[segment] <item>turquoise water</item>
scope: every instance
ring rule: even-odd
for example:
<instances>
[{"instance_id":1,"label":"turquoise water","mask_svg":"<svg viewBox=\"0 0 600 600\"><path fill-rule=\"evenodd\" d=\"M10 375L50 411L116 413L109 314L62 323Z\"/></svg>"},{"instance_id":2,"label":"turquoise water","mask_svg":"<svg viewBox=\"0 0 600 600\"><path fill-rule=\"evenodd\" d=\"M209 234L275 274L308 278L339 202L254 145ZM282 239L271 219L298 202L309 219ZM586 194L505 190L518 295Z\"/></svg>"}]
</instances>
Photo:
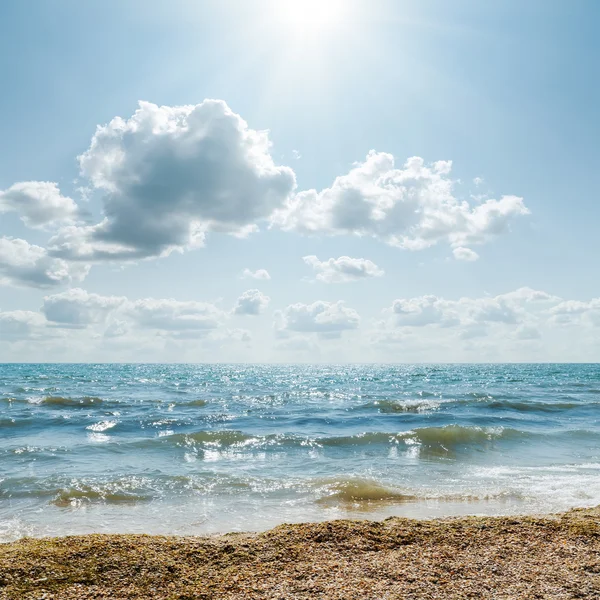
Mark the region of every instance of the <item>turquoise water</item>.
<instances>
[{"instance_id":1,"label":"turquoise water","mask_svg":"<svg viewBox=\"0 0 600 600\"><path fill-rule=\"evenodd\" d=\"M132 532L194 534L240 530L259 530L285 522L351 517L380 518L391 515L430 517L443 515L548 512L600 504L600 365L373 365L317 366L247 365L52 365L0 364L0 542L28 535L58 535L89 532Z\"/></svg>"}]
</instances>

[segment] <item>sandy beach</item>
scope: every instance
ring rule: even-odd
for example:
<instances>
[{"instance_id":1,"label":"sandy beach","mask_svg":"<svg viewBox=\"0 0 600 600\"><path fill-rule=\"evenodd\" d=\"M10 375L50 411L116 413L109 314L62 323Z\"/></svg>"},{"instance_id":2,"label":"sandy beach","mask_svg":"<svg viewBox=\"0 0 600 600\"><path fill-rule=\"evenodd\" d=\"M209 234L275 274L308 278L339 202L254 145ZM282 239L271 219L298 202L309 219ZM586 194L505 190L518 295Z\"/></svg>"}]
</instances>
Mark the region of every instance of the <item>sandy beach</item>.
<instances>
[{"instance_id":1,"label":"sandy beach","mask_svg":"<svg viewBox=\"0 0 600 600\"><path fill-rule=\"evenodd\" d=\"M590 509L537 517L477 517L431 520L388 519L384 521L337 521L314 524L283 525L262 534L230 534L212 537L172 537L133 535L92 535L75 537L22 540L0 546L0 599L44 599L48 600L105 598L202 599L264 598L273 599L303 598L350 599L446 599L471 598L534 599L600 598L600 509Z\"/></svg>"}]
</instances>

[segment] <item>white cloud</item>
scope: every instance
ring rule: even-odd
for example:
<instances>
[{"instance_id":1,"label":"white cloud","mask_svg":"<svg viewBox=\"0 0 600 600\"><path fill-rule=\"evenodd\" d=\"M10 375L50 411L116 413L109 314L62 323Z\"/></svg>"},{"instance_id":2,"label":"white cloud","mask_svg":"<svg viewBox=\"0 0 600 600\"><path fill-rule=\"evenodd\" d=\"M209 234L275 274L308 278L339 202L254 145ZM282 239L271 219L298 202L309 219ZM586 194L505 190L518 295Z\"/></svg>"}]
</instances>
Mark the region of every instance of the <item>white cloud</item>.
<instances>
[{"instance_id":1,"label":"white cloud","mask_svg":"<svg viewBox=\"0 0 600 600\"><path fill-rule=\"evenodd\" d=\"M596 298L587 302L583 301L571 300L564 301L550 309L553 321L558 324L564 325L568 325L581 323L594 325L600 325L600 298Z\"/></svg>"},{"instance_id":2,"label":"white cloud","mask_svg":"<svg viewBox=\"0 0 600 600\"><path fill-rule=\"evenodd\" d=\"M381 276L385 273L377 265L368 259L343 256L336 259L332 257L326 261L320 261L316 256L312 255L303 257L304 262L311 267L317 272L316 279L326 283L339 283L356 281L362 279Z\"/></svg>"},{"instance_id":3,"label":"white cloud","mask_svg":"<svg viewBox=\"0 0 600 600\"><path fill-rule=\"evenodd\" d=\"M419 327L435 324L444 327L458 324L460 321L453 303L432 295L418 297L409 299L398 299L394 301L391 308L391 312L394 316L396 325L406 326Z\"/></svg>"},{"instance_id":4,"label":"white cloud","mask_svg":"<svg viewBox=\"0 0 600 600\"><path fill-rule=\"evenodd\" d=\"M391 307L385 310L384 314L389 316L389 326L412 327L436 326L444 328L461 327L461 335L465 338L479 337L487 333L486 326L495 324L527 326L529 321L534 317L546 315L550 307L558 303L561 299L544 292L525 287L505 294L475 298L464 297L457 300L449 300L430 295L406 299L398 299L393 302Z\"/></svg>"},{"instance_id":5,"label":"white cloud","mask_svg":"<svg viewBox=\"0 0 600 600\"><path fill-rule=\"evenodd\" d=\"M358 164L346 175L337 177L332 186L319 192L311 190L298 193L288 200L284 209L278 210L271 221L274 226L306 233L341 234L350 233L375 237L393 246L414 250L418 250L444 242L456 247L483 242L506 231L514 217L529 214L521 198L514 196L504 196L499 200L490 199L482 203L470 204L453 196L453 181L450 177L451 161L439 161L428 166L418 157L409 158L401 169L395 167L393 157L389 154L371 151L364 162Z\"/></svg>"},{"instance_id":6,"label":"white cloud","mask_svg":"<svg viewBox=\"0 0 600 600\"><path fill-rule=\"evenodd\" d=\"M256 229L256 223L269 217L275 209L280 207L295 187L295 176L291 168L274 165L267 131L254 131L221 100L206 100L195 106L160 106L140 101L139 109L127 120L117 117L108 124L98 127L88 150L79 157L81 172L97 190L104 192L104 220L94 226L68 228L51 241L54 252L59 256L85 260L123 260L165 255L172 251L203 245L205 234L212 230L243 236Z\"/></svg>"},{"instance_id":7,"label":"white cloud","mask_svg":"<svg viewBox=\"0 0 600 600\"><path fill-rule=\"evenodd\" d=\"M274 164L268 132L254 130L222 100L205 100L198 105L160 106L144 101L130 118L116 117L96 130L89 147L79 158L81 176L88 182L84 188L102 193L103 219L94 225L76 223L77 207L72 199L61 196L55 183L29 182L14 185L0 195L0 210L19 210L27 224L39 227L66 221L49 243L50 256L75 261L127 261L160 256L203 246L208 232L222 232L244 238L264 223L287 230L326 235L349 234L375 237L393 246L417 250L447 242L459 260L476 260L477 254L467 246L483 243L507 231L514 217L530 214L521 197L507 195L497 199L456 199L450 161L439 161L427 166L421 157L410 158L398 169L391 154L371 151L363 163L357 163L347 174L337 177L329 189L296 192L295 172L289 167ZM244 270L244 277L263 278L262 269L254 273ZM354 275L338 275L346 281Z\"/></svg>"},{"instance_id":8,"label":"white cloud","mask_svg":"<svg viewBox=\"0 0 600 600\"><path fill-rule=\"evenodd\" d=\"M594 331L595 323L590 311L598 307L598 325L600 325L600 299L587 302L567 301L543 291L523 287L497 296L463 297L456 300L430 295L395 300L383 313L383 319L374 323L368 335L374 352L383 357L392 344L395 360L402 361L452 362L457 361L477 362L496 361L541 361L582 360L586 355L598 357L600 350ZM575 316L563 322L556 317L566 315ZM575 336L578 344L572 343ZM576 326L577 334L572 333Z\"/></svg>"},{"instance_id":9,"label":"white cloud","mask_svg":"<svg viewBox=\"0 0 600 600\"><path fill-rule=\"evenodd\" d=\"M268 306L270 301L269 297L263 294L258 289L252 289L246 291L239 297L233 310L234 314L239 315L258 315L264 311Z\"/></svg>"},{"instance_id":10,"label":"white cloud","mask_svg":"<svg viewBox=\"0 0 600 600\"><path fill-rule=\"evenodd\" d=\"M166 333L173 336L186 337L200 337L222 326L228 317L227 313L213 304L193 301L180 301L173 299L161 299L147 298L133 301L123 297L98 295L77 288L61 293L45 297L42 310L49 322L69 328L83 328L93 325L105 326L104 336L110 338L121 337L134 331L150 331Z\"/></svg>"},{"instance_id":11,"label":"white cloud","mask_svg":"<svg viewBox=\"0 0 600 600\"><path fill-rule=\"evenodd\" d=\"M119 338L127 335L130 331L129 322L122 320L116 319L109 323L105 330L103 334L105 338Z\"/></svg>"},{"instance_id":12,"label":"white cloud","mask_svg":"<svg viewBox=\"0 0 600 600\"><path fill-rule=\"evenodd\" d=\"M246 267L242 273L241 279L269 280L271 279L271 277L267 270L263 269L259 269L255 271L252 271Z\"/></svg>"},{"instance_id":13,"label":"white cloud","mask_svg":"<svg viewBox=\"0 0 600 600\"><path fill-rule=\"evenodd\" d=\"M5 341L12 341L35 338L42 335L46 322L43 316L38 313L30 311L17 310L13 311L0 312L0 340Z\"/></svg>"},{"instance_id":14,"label":"white cloud","mask_svg":"<svg viewBox=\"0 0 600 600\"><path fill-rule=\"evenodd\" d=\"M122 312L133 320L138 327L146 329L152 329L170 332L193 331L200 332L218 328L227 315L213 304L193 301L184 302L171 299L153 299L149 298L126 303Z\"/></svg>"},{"instance_id":15,"label":"white cloud","mask_svg":"<svg viewBox=\"0 0 600 600\"><path fill-rule=\"evenodd\" d=\"M22 239L3 237L0 241L0 284L25 287L48 288L62 285L81 280L87 275L89 267L81 264L73 264L61 259L49 256L46 250L40 246L32 245Z\"/></svg>"},{"instance_id":16,"label":"white cloud","mask_svg":"<svg viewBox=\"0 0 600 600\"><path fill-rule=\"evenodd\" d=\"M342 301L334 302L317 301L309 305L300 303L292 304L282 311L275 312L275 327L277 332L283 333L287 331L304 332L314 332L323 334L332 333L337 333L347 330L358 329L360 318L357 312L353 309L346 307Z\"/></svg>"},{"instance_id":17,"label":"white cloud","mask_svg":"<svg viewBox=\"0 0 600 600\"><path fill-rule=\"evenodd\" d=\"M23 222L29 227L41 228L66 222L72 221L77 217L78 211L77 205L71 198L62 196L56 183L52 182L31 181L16 183L6 190L0 192L0 213L13 212L19 213Z\"/></svg>"},{"instance_id":18,"label":"white cloud","mask_svg":"<svg viewBox=\"0 0 600 600\"><path fill-rule=\"evenodd\" d=\"M83 328L89 325L103 323L112 312L126 302L125 297L103 296L88 292L79 288L74 288L58 294L44 297L42 311L49 322L66 327Z\"/></svg>"},{"instance_id":19,"label":"white cloud","mask_svg":"<svg viewBox=\"0 0 600 600\"><path fill-rule=\"evenodd\" d=\"M479 255L471 249L464 247L458 247L453 249L453 253L454 257L458 260L467 261L471 262L479 259Z\"/></svg>"},{"instance_id":20,"label":"white cloud","mask_svg":"<svg viewBox=\"0 0 600 600\"><path fill-rule=\"evenodd\" d=\"M260 326L251 332L257 338L250 346L251 331L230 327L233 310L226 311L211 303L165 299L130 300L117 296L106 296L76 289L46 296L40 312L20 311L0 312L0 355L3 360L45 360L49 355L59 360L243 361L258 360L354 361L425 362L481 361L596 360L600 359L600 299L583 300L565 300L542 291L524 287L507 293L490 296L451 299L430 295L395 300L384 312L382 319L365 328L357 312L340 302L297 303L275 313L275 342L269 345L270 335Z\"/></svg>"}]
</instances>

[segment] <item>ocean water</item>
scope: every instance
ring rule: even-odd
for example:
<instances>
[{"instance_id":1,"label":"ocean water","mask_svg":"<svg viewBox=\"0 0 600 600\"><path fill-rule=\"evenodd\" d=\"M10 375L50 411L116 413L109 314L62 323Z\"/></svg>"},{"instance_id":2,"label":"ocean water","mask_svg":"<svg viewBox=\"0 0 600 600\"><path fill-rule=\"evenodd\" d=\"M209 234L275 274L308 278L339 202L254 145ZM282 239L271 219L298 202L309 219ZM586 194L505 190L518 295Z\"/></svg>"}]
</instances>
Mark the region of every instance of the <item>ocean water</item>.
<instances>
[{"instance_id":1,"label":"ocean water","mask_svg":"<svg viewBox=\"0 0 600 600\"><path fill-rule=\"evenodd\" d=\"M281 523L341 518L428 517L465 514L498 514L550 512L600 504L600 365L229 365L5 364L0 366L0 543L26 536L60 535L93 532L131 532L193 534L265 529Z\"/></svg>"}]
</instances>

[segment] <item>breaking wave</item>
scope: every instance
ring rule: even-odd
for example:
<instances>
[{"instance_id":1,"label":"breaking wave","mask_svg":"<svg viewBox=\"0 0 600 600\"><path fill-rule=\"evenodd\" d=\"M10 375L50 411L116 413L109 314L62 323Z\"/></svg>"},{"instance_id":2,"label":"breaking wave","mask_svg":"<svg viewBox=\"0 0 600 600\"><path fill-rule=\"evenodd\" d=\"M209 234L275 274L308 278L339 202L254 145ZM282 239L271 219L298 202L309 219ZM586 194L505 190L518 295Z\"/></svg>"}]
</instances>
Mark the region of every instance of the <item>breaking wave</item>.
<instances>
[{"instance_id":1,"label":"breaking wave","mask_svg":"<svg viewBox=\"0 0 600 600\"><path fill-rule=\"evenodd\" d=\"M124 504L133 504L148 501L152 499L151 495L136 493L117 489L95 488L91 486L84 486L77 488L69 488L59 490L51 502L55 506L64 508L69 507L77 507L87 503Z\"/></svg>"},{"instance_id":2,"label":"breaking wave","mask_svg":"<svg viewBox=\"0 0 600 600\"><path fill-rule=\"evenodd\" d=\"M74 398L58 396L48 396L44 397L29 398L28 403L42 405L53 407L87 407L99 405L104 402L102 398L86 396L79 398Z\"/></svg>"},{"instance_id":3,"label":"breaking wave","mask_svg":"<svg viewBox=\"0 0 600 600\"><path fill-rule=\"evenodd\" d=\"M417 496L403 493L397 490L391 489L373 480L354 478L345 480L331 482L325 486L327 491L326 495L319 498L316 502L323 505L353 503L394 503L413 502L419 500Z\"/></svg>"},{"instance_id":4,"label":"breaking wave","mask_svg":"<svg viewBox=\"0 0 600 600\"><path fill-rule=\"evenodd\" d=\"M474 444L481 444L496 440L524 438L531 434L521 431L509 428L499 427L473 427L454 425L449 425L441 427L429 427L417 429L401 434L402 439L411 441L430 446L437 445L454 448L460 446Z\"/></svg>"},{"instance_id":5,"label":"breaking wave","mask_svg":"<svg viewBox=\"0 0 600 600\"><path fill-rule=\"evenodd\" d=\"M433 400L405 400L401 401L387 400L378 400L367 403L360 406L361 409L376 409L382 413L421 413L436 410L440 407L441 402Z\"/></svg>"}]
</instances>

